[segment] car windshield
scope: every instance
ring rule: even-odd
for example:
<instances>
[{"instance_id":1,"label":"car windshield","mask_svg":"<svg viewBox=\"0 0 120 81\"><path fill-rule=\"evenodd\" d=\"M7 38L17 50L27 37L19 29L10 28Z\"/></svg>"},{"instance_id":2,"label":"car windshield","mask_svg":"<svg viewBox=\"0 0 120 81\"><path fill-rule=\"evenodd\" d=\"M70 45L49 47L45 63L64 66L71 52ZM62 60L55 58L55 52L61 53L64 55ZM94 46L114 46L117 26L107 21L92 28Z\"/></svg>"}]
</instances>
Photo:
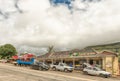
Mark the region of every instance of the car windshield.
<instances>
[{"instance_id":1,"label":"car windshield","mask_svg":"<svg viewBox=\"0 0 120 81\"><path fill-rule=\"evenodd\" d=\"M47 63L43 62L43 65L49 65Z\"/></svg>"},{"instance_id":2,"label":"car windshield","mask_svg":"<svg viewBox=\"0 0 120 81\"><path fill-rule=\"evenodd\" d=\"M69 66L65 63L63 63L64 66Z\"/></svg>"},{"instance_id":3,"label":"car windshield","mask_svg":"<svg viewBox=\"0 0 120 81\"><path fill-rule=\"evenodd\" d=\"M65 63L60 63L61 66L69 66Z\"/></svg>"},{"instance_id":4,"label":"car windshield","mask_svg":"<svg viewBox=\"0 0 120 81\"><path fill-rule=\"evenodd\" d=\"M36 62L36 64L42 64L42 62Z\"/></svg>"},{"instance_id":5,"label":"car windshield","mask_svg":"<svg viewBox=\"0 0 120 81\"><path fill-rule=\"evenodd\" d=\"M46 63L42 62L38 62L38 64L46 65Z\"/></svg>"},{"instance_id":6,"label":"car windshield","mask_svg":"<svg viewBox=\"0 0 120 81\"><path fill-rule=\"evenodd\" d=\"M94 68L98 71L99 71L103 70L97 67Z\"/></svg>"}]
</instances>

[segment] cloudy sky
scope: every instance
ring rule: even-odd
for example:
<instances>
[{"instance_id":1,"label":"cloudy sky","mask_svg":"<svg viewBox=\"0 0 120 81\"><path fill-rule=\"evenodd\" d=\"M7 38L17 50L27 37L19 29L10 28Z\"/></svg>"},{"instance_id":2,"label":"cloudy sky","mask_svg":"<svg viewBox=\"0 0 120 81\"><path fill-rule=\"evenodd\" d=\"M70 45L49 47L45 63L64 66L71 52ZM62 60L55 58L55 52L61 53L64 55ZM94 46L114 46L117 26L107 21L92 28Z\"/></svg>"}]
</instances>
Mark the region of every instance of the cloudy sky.
<instances>
[{"instance_id":1,"label":"cloudy sky","mask_svg":"<svg viewBox=\"0 0 120 81\"><path fill-rule=\"evenodd\" d=\"M110 43L119 42L120 40L120 0L102 0L99 2L79 2L82 0L74 0L76 1L72 3L74 9L70 10L69 10L66 5L60 5L55 7L51 5L50 4L49 0L0 0L0 45L7 44L5 43L10 43L16 46L18 50L18 51L37 52L37 53L46 52L46 47L50 46L54 46L54 48L63 50L68 49L83 48L87 46L94 45ZM84 9L84 11L82 10L80 9Z\"/></svg>"}]
</instances>

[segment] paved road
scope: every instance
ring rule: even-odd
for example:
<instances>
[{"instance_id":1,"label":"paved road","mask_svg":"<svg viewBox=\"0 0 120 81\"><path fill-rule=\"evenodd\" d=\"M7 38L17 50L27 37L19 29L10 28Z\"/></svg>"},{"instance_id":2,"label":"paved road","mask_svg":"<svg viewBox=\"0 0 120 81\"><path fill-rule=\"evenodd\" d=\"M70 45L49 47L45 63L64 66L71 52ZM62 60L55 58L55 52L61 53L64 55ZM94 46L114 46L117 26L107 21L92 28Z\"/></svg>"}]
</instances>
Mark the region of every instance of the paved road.
<instances>
[{"instance_id":1,"label":"paved road","mask_svg":"<svg viewBox=\"0 0 120 81\"><path fill-rule=\"evenodd\" d=\"M105 78L94 76L84 75L78 72L76 73L77 72L69 73L60 72L56 71L58 72L52 71L41 71L29 69L29 66L28 68L24 67L14 66L10 64L1 64L0 62L0 81L120 81L120 79L112 78Z\"/></svg>"}]
</instances>

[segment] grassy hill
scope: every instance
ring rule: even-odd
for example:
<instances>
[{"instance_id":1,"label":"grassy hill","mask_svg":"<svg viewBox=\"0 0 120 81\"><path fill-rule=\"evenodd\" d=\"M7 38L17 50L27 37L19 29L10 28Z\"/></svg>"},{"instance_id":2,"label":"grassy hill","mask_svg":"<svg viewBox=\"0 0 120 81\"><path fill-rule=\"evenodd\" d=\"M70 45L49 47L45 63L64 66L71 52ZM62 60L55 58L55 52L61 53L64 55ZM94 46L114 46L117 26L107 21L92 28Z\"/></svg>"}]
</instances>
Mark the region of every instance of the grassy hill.
<instances>
[{"instance_id":1,"label":"grassy hill","mask_svg":"<svg viewBox=\"0 0 120 81\"><path fill-rule=\"evenodd\" d=\"M111 51L120 53L120 42L116 42L118 43L106 44L102 45L90 46L86 48L94 48L94 49L99 51L102 50L110 50Z\"/></svg>"},{"instance_id":2,"label":"grassy hill","mask_svg":"<svg viewBox=\"0 0 120 81\"><path fill-rule=\"evenodd\" d=\"M102 45L90 46L86 47L88 48L92 48L96 50L96 51L109 50L114 52L119 53L119 63L120 61L120 42L118 42L116 43L106 44Z\"/></svg>"}]
</instances>

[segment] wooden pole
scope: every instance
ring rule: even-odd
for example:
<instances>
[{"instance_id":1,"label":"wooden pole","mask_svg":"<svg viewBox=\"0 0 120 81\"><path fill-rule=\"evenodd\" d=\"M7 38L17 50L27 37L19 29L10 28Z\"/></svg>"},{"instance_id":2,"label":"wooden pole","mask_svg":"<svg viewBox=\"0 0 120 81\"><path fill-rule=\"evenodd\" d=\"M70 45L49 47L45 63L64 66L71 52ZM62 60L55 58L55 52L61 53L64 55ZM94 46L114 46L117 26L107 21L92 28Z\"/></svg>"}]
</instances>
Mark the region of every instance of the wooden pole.
<instances>
[{"instance_id":1,"label":"wooden pole","mask_svg":"<svg viewBox=\"0 0 120 81\"><path fill-rule=\"evenodd\" d=\"M75 69L75 59L73 57L73 66Z\"/></svg>"}]
</instances>

